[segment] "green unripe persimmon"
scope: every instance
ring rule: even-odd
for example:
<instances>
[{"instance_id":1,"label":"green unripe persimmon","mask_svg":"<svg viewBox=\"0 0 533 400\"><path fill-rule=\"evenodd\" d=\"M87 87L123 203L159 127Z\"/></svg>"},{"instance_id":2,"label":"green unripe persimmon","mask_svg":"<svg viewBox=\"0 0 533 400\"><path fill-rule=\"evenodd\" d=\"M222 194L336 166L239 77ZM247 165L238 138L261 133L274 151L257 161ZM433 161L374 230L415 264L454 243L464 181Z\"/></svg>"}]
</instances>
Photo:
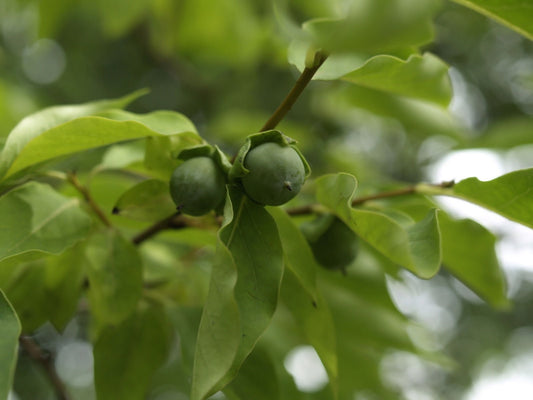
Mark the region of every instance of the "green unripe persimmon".
<instances>
[{"instance_id":1,"label":"green unripe persimmon","mask_svg":"<svg viewBox=\"0 0 533 400\"><path fill-rule=\"evenodd\" d=\"M283 146L274 142L268 142L259 145L248 152L244 160L244 167L250 171L242 177L242 184L247 195L253 200L263 205L280 205L286 203L298 194L305 180L306 171L301 157L296 150L289 146Z\"/></svg>"},{"instance_id":2,"label":"green unripe persimmon","mask_svg":"<svg viewBox=\"0 0 533 400\"><path fill-rule=\"evenodd\" d=\"M358 237L342 220L332 215L323 215L301 228L309 243L316 261L322 266L328 269L334 269L343 270L355 260L358 252Z\"/></svg>"},{"instance_id":3,"label":"green unripe persimmon","mask_svg":"<svg viewBox=\"0 0 533 400\"><path fill-rule=\"evenodd\" d=\"M226 193L225 185L227 180L221 169L212 158L205 156L201 156L187 159L173 171L170 181L170 194L177 207L182 213L194 216L201 216L220 205L224 200Z\"/></svg>"}]
</instances>

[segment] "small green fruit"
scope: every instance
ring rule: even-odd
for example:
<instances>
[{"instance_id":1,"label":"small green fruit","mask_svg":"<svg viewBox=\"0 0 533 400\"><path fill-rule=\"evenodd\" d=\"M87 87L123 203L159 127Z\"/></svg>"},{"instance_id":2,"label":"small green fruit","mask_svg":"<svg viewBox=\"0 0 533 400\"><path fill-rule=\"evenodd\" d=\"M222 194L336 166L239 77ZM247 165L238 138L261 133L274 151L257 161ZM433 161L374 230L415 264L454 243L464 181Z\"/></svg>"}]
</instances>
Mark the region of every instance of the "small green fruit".
<instances>
[{"instance_id":1,"label":"small green fruit","mask_svg":"<svg viewBox=\"0 0 533 400\"><path fill-rule=\"evenodd\" d=\"M225 187L226 181L225 176L220 168L212 158L204 156L187 159L174 170L170 180L170 193L173 200L178 208L182 213L194 216L198 216L203 215L220 205L224 200L226 193Z\"/></svg>"},{"instance_id":2,"label":"small green fruit","mask_svg":"<svg viewBox=\"0 0 533 400\"><path fill-rule=\"evenodd\" d=\"M289 146L283 146L274 142L268 142L259 145L248 152L244 161L244 166L250 172L242 177L242 182L245 191L249 197L258 203L265 205L280 205L286 203L298 194L305 180L306 171L301 157L296 150Z\"/></svg>"},{"instance_id":3,"label":"small green fruit","mask_svg":"<svg viewBox=\"0 0 533 400\"><path fill-rule=\"evenodd\" d=\"M302 230L308 241L317 262L324 267L328 269L338 269L343 270L355 260L358 252L358 237L343 221L333 215L322 215L316 219L302 226Z\"/></svg>"}]
</instances>

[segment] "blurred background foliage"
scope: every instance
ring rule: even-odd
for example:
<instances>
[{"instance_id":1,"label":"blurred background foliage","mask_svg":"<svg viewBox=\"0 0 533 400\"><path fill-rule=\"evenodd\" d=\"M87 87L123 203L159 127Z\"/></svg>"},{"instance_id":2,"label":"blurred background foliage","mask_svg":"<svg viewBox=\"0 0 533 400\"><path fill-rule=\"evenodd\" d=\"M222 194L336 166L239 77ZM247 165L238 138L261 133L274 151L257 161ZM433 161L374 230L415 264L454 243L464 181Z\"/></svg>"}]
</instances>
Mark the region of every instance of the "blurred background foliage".
<instances>
[{"instance_id":1,"label":"blurred background foliage","mask_svg":"<svg viewBox=\"0 0 533 400\"><path fill-rule=\"evenodd\" d=\"M257 131L282 99L300 73L287 61L293 32L287 17L296 25L315 17L334 16L342 1L296 0L284 4L276 1L278 16L270 1L254 0L38 0L1 0L0 5L0 146L16 123L26 115L49 105L78 103L104 98L116 98L140 88L150 88L150 93L136 101L129 109L139 113L162 109L176 110L189 116L205 139L233 154L247 134ZM455 95L447 108L398 101L375 90L336 81L313 81L279 128L297 141L313 167L314 177L326 172L347 171L357 176L362 195L396 184L438 179L432 174L434 163L456 149L491 148L503 163L514 168L532 167L533 97L533 42L461 6L445 1L431 3L434 24L428 33L435 37L421 47L448 62ZM505 266L513 308L505 312L496 312L444 272L430 281L422 281L405 274L402 284L390 280L390 289L400 310L429 329L434 337L426 340L419 332L411 332L419 344L426 342L427 351L440 350L458 363L456 369L445 369L396 351L381 362L382 377L390 389L399 390L406 399L460 399L485 371L495 374L505 371L510 362L522 354L533 354L533 320L530 305L533 300L533 261L521 259L519 268L510 261ZM190 248L177 246L172 250L155 242L143 247L142 255L152 260L151 280L178 274L180 278L170 292L181 301L197 304L205 294L205 269L187 269ZM80 400L94 395L86 386L92 365L79 361L91 353L83 333L87 322L81 313L60 337L47 325L38 333L45 348L58 349L56 341L70 339L69 361L59 354L58 369ZM20 359L14 388L20 399L53 398L39 369L25 358ZM92 180L93 195L105 209L111 209L118 198L132 183L125 177L102 174ZM213 240L213 233L198 230L191 233L171 232L165 234L195 243ZM178 331L199 316L193 313L176 315ZM79 170L95 163L85 157L74 162ZM205 254L195 254L195 263L209 263L209 248ZM168 270L175 254L179 254L179 269ZM172 366L155 379L166 383L164 375L182 367ZM89 155L99 159L106 156L97 150ZM362 394L358 400L375 398ZM184 338L192 332L179 332Z\"/></svg>"}]
</instances>

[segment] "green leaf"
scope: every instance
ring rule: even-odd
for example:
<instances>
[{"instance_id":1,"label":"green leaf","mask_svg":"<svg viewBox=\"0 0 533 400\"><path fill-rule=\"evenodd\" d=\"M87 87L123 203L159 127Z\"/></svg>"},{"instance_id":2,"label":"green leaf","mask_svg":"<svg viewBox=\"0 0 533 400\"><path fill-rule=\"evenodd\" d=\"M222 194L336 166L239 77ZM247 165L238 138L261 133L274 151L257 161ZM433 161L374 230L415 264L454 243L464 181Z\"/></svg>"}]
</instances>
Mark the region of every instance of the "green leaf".
<instances>
[{"instance_id":1,"label":"green leaf","mask_svg":"<svg viewBox=\"0 0 533 400\"><path fill-rule=\"evenodd\" d=\"M33 250L58 254L87 235L92 220L80 209L78 199L65 197L59 194L47 185L34 182L30 182L9 192L0 199L0 260L7 257Z\"/></svg>"},{"instance_id":2,"label":"green leaf","mask_svg":"<svg viewBox=\"0 0 533 400\"><path fill-rule=\"evenodd\" d=\"M452 0L457 3L472 9L512 29L533 41L533 8L531 4L528 0Z\"/></svg>"},{"instance_id":3,"label":"green leaf","mask_svg":"<svg viewBox=\"0 0 533 400\"><path fill-rule=\"evenodd\" d=\"M462 199L493 211L511 220L522 224L533 229L533 169L524 169L511 172L492 180L484 182L474 177L463 180L456 184L451 188L440 188L428 185L421 184L417 186L417 192L432 195L445 195Z\"/></svg>"},{"instance_id":4,"label":"green leaf","mask_svg":"<svg viewBox=\"0 0 533 400\"><path fill-rule=\"evenodd\" d=\"M227 396L231 399L238 399L271 400L280 398L280 389L277 374L274 363L267 350L261 346L257 346L244 363L237 376L230 386L229 384L224 391Z\"/></svg>"},{"instance_id":5,"label":"green leaf","mask_svg":"<svg viewBox=\"0 0 533 400\"><path fill-rule=\"evenodd\" d=\"M388 397L389 393L384 387L380 373L381 359L386 352L395 349L411 352L416 351L407 331L408 321L395 307L389 296L384 273L378 266L370 267L366 263L358 268L349 269L346 276L325 271L320 273L321 290L327 301L335 326L339 372L338 378L339 386L339 398L344 399L351 398L354 392L368 390L376 393L378 399L398 398L398 396Z\"/></svg>"},{"instance_id":6,"label":"green leaf","mask_svg":"<svg viewBox=\"0 0 533 400\"><path fill-rule=\"evenodd\" d=\"M304 31L308 32L313 43L317 47L329 52L340 52L353 51L371 54L371 55L390 52L422 45L432 40L433 32L431 21L438 8L438 2L431 0L383 0L379 1L365 0L359 2L351 8L346 18L320 18L309 21L303 25Z\"/></svg>"},{"instance_id":7,"label":"green leaf","mask_svg":"<svg viewBox=\"0 0 533 400\"><path fill-rule=\"evenodd\" d=\"M334 101L346 101L350 106L354 106L371 112L379 116L383 117L396 119L405 127L409 134L414 134L425 137L438 134L452 137L458 139L462 137L464 129L458 123L456 119L452 116L447 108L440 105L412 98L404 97L383 92L379 90L358 85L354 85L342 89L339 93L340 99Z\"/></svg>"},{"instance_id":8,"label":"green leaf","mask_svg":"<svg viewBox=\"0 0 533 400\"><path fill-rule=\"evenodd\" d=\"M429 278L436 274L440 266L441 256L440 236L436 210L432 210L420 221L409 226L400 225L397 221L382 213L374 211L352 208L351 203L357 184L356 180L352 175L340 174L323 176L316 181L318 201L337 215L360 237L392 261L409 270L422 278Z\"/></svg>"},{"instance_id":9,"label":"green leaf","mask_svg":"<svg viewBox=\"0 0 533 400\"><path fill-rule=\"evenodd\" d=\"M448 66L436 56L428 53L422 55L412 54L405 60L389 55L378 55L365 60L365 56L349 54L332 54L323 64L313 78L326 80L341 79L358 85L388 93L415 99L424 100L444 106L449 104L452 94L451 84L448 74ZM301 72L305 66L305 53L306 49L293 43L289 50L289 59Z\"/></svg>"},{"instance_id":10,"label":"green leaf","mask_svg":"<svg viewBox=\"0 0 533 400\"><path fill-rule=\"evenodd\" d=\"M316 271L318 267L308 243L298 227L290 216L285 211L278 207L267 207L268 211L276 221L282 244L285 262L286 267L290 269L302 287L313 301L317 301Z\"/></svg>"},{"instance_id":11,"label":"green leaf","mask_svg":"<svg viewBox=\"0 0 533 400\"><path fill-rule=\"evenodd\" d=\"M377 56L370 59L361 67L341 77L343 80L363 86L406 97L432 102L444 106L449 104L452 94L451 84L448 74L448 66L440 59L430 53L426 53L422 56L418 55L411 55L406 61L390 56Z\"/></svg>"},{"instance_id":12,"label":"green leaf","mask_svg":"<svg viewBox=\"0 0 533 400\"><path fill-rule=\"evenodd\" d=\"M485 228L474 221L466 219L456 220L441 212L439 216L439 224L442 235L443 259L443 266L462 282L496 308L505 308L509 306L509 301L506 296L506 282L495 252L496 237Z\"/></svg>"},{"instance_id":13,"label":"green leaf","mask_svg":"<svg viewBox=\"0 0 533 400\"><path fill-rule=\"evenodd\" d=\"M100 334L94 346L94 365L96 393L99 400L113 399L145 399L149 390L152 377L157 368L161 366L167 357L170 343L170 336L169 327L165 313L160 307L152 306L140 310L118 325L106 327Z\"/></svg>"},{"instance_id":14,"label":"green leaf","mask_svg":"<svg viewBox=\"0 0 533 400\"><path fill-rule=\"evenodd\" d=\"M0 360L2 360L0 363L0 399L7 399L12 385L14 376L18 350L18 339L21 332L21 327L16 314L3 292L0 289Z\"/></svg>"},{"instance_id":15,"label":"green leaf","mask_svg":"<svg viewBox=\"0 0 533 400\"><path fill-rule=\"evenodd\" d=\"M276 308L283 267L282 249L275 222L265 209L250 200L236 189L231 189L230 194L231 201L227 201L225 212L226 223L219 232L220 241L217 250L216 262L213 268L208 297L203 313L198 336L193 375L192 400L202 399L227 385L236 375L241 365L253 349L257 341L269 324Z\"/></svg>"},{"instance_id":16,"label":"green leaf","mask_svg":"<svg viewBox=\"0 0 533 400\"><path fill-rule=\"evenodd\" d=\"M47 316L50 321L58 331L62 331L78 310L78 300L83 290L83 282L85 277L84 262L84 242L81 242L57 256L53 256L47 257L44 273L44 278L46 298L45 302L47 310Z\"/></svg>"},{"instance_id":17,"label":"green leaf","mask_svg":"<svg viewBox=\"0 0 533 400\"><path fill-rule=\"evenodd\" d=\"M194 144L202 140L197 135L194 125L183 115L175 112L167 111L158 111L143 115L139 115L119 110L101 111L98 116L88 116L80 117L42 131L30 141L20 144L16 153L8 152L10 163L6 165L6 177L33 165L59 157L102 146L128 140L137 139L153 136L172 136L179 141L182 137L186 144ZM6 158L2 152L2 160Z\"/></svg>"},{"instance_id":18,"label":"green leaf","mask_svg":"<svg viewBox=\"0 0 533 400\"><path fill-rule=\"evenodd\" d=\"M0 178L4 176L24 147L31 141L45 132L57 126L68 122L74 119L99 113L105 110L115 108L122 108L147 92L144 89L115 100L103 100L79 105L59 106L52 107L39 111L24 118L10 133L0 156ZM55 144L61 147L62 143L58 141Z\"/></svg>"},{"instance_id":19,"label":"green leaf","mask_svg":"<svg viewBox=\"0 0 533 400\"><path fill-rule=\"evenodd\" d=\"M93 235L88 241L86 251L86 263L89 282L89 290L88 295L91 305L91 311L95 317L97 322L104 325L119 323L125 319L134 311L141 296L142 288L142 262L136 248L114 229L109 229L103 232Z\"/></svg>"},{"instance_id":20,"label":"green leaf","mask_svg":"<svg viewBox=\"0 0 533 400\"><path fill-rule=\"evenodd\" d=\"M337 385L338 373L338 365L335 328L332 316L326 302L320 293L316 293L317 297L315 301L311 301L297 277L290 269L287 269L283 277L282 296L283 301L288 307L296 321L297 325L301 328L305 336L309 342L315 349L327 371L332 391L336 399L338 389Z\"/></svg>"},{"instance_id":21,"label":"green leaf","mask_svg":"<svg viewBox=\"0 0 533 400\"><path fill-rule=\"evenodd\" d=\"M137 184L121 195L117 201L113 209L113 213L126 217L139 220L152 222L169 216L176 212L176 207L170 196L169 191L168 183L155 179L148 179Z\"/></svg>"}]
</instances>

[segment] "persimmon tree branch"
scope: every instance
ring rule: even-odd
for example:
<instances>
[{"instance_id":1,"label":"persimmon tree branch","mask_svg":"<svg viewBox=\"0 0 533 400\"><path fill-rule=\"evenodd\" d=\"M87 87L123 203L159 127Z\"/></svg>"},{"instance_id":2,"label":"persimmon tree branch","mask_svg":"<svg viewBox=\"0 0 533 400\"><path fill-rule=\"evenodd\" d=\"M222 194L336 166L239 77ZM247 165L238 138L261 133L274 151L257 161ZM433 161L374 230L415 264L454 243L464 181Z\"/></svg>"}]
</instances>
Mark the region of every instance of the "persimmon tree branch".
<instances>
[{"instance_id":1,"label":"persimmon tree branch","mask_svg":"<svg viewBox=\"0 0 533 400\"><path fill-rule=\"evenodd\" d=\"M71 398L66 389L65 385L58 375L54 367L52 357L44 352L34 340L30 336L22 335L19 338L19 342L22 348L32 360L40 364L43 368L49 380L53 387L57 397L60 400L70 400Z\"/></svg>"},{"instance_id":2,"label":"persimmon tree branch","mask_svg":"<svg viewBox=\"0 0 533 400\"><path fill-rule=\"evenodd\" d=\"M83 197L89 206L102 222L102 223L108 227L113 227L110 221L103 211L99 206L94 200L91 194L87 188L81 184L77 177L75 173L67 173L67 180Z\"/></svg>"},{"instance_id":3,"label":"persimmon tree branch","mask_svg":"<svg viewBox=\"0 0 533 400\"><path fill-rule=\"evenodd\" d=\"M452 188L455 182L452 181L446 181L439 184L419 184L407 186L403 188L377 193L372 195L364 196L353 199L351 205L356 206L361 205L369 201L402 196L413 194L436 194L445 195L447 194L441 190ZM291 216L312 214L323 209L323 206L316 204L311 204L287 209L287 213Z\"/></svg>"},{"instance_id":4,"label":"persimmon tree branch","mask_svg":"<svg viewBox=\"0 0 533 400\"><path fill-rule=\"evenodd\" d=\"M263 126L260 131L265 131L274 129L290 110L306 87L310 82L317 71L327 58L326 54L321 52L317 52L314 63L311 67L305 67L300 76L292 88L282 102Z\"/></svg>"}]
</instances>

